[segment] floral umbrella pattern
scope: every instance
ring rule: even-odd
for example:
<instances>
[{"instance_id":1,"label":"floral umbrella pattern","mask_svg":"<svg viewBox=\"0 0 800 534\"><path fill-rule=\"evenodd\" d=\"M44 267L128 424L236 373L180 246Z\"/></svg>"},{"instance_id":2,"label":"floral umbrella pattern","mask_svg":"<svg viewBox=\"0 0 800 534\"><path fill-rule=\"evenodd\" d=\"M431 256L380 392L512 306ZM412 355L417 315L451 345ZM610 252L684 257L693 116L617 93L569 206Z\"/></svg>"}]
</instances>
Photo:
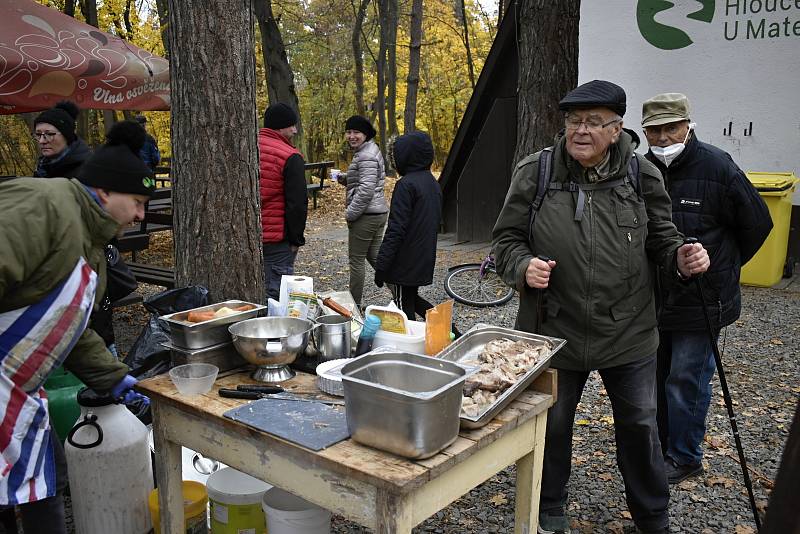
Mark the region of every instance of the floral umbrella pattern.
<instances>
[{"instance_id":1,"label":"floral umbrella pattern","mask_svg":"<svg viewBox=\"0 0 800 534\"><path fill-rule=\"evenodd\" d=\"M55 10L29 0L2 0L0 7L0 114L20 113L51 108L58 100L71 99L81 108L104 109L169 110L169 62L162 58Z\"/></svg>"}]
</instances>

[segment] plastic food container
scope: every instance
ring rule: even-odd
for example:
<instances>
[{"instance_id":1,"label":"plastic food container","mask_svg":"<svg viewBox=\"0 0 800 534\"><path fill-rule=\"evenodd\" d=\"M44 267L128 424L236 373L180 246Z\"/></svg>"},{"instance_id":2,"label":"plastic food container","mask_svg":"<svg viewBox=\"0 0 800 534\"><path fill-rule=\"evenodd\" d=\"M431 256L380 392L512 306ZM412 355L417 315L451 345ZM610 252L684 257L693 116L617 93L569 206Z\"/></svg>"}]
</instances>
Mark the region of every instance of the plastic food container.
<instances>
[{"instance_id":1,"label":"plastic food container","mask_svg":"<svg viewBox=\"0 0 800 534\"><path fill-rule=\"evenodd\" d=\"M373 348L384 347L388 347L396 349L400 351L420 354L424 354L425 350L425 342L426 326L425 322L413 321L407 321L408 334L398 334L380 329L376 332L373 343Z\"/></svg>"},{"instance_id":2,"label":"plastic food container","mask_svg":"<svg viewBox=\"0 0 800 534\"><path fill-rule=\"evenodd\" d=\"M432 456L451 444L458 436L462 390L466 377L476 370L451 362L427 356L383 349L377 349L353 360L341 368L348 428L354 441L409 458L420 459Z\"/></svg>"},{"instance_id":3,"label":"plastic food container","mask_svg":"<svg viewBox=\"0 0 800 534\"><path fill-rule=\"evenodd\" d=\"M214 365L205 363L191 363L172 368L169 373L171 379L180 394L187 395L197 395L204 394L210 391L219 371L218 367Z\"/></svg>"}]
</instances>

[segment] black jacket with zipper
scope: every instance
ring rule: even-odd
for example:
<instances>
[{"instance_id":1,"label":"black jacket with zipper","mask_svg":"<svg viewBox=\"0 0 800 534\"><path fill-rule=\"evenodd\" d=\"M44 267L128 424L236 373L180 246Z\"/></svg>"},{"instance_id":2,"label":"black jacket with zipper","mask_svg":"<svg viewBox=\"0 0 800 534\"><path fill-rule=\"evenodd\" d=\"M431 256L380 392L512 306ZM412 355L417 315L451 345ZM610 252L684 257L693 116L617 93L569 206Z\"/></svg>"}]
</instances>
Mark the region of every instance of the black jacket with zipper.
<instances>
[{"instance_id":1,"label":"black jacket with zipper","mask_svg":"<svg viewBox=\"0 0 800 534\"><path fill-rule=\"evenodd\" d=\"M376 263L376 280L407 286L424 286L432 283L436 256L437 234L441 220L442 204L441 188L430 170L434 155L431 139L426 133L418 131L398 137L393 146L395 169L403 176L396 184L392 197L387 227Z\"/></svg>"},{"instance_id":2,"label":"black jacket with zipper","mask_svg":"<svg viewBox=\"0 0 800 534\"><path fill-rule=\"evenodd\" d=\"M741 300L739 281L741 266L752 258L766 239L772 227L772 222L766 205L746 176L727 153L709 144L701 142L692 131L686 148L668 168L649 151L645 157L657 166L663 175L666 188L672 200L672 218L677 227L685 236L696 237L707 250L710 258L710 269L700 278L713 329L719 329L732 323L740 316ZM660 277L660 295L659 328L666 331L692 331L705 330L706 326L698 291L694 284L675 282L674 273L662 273Z\"/></svg>"}]
</instances>

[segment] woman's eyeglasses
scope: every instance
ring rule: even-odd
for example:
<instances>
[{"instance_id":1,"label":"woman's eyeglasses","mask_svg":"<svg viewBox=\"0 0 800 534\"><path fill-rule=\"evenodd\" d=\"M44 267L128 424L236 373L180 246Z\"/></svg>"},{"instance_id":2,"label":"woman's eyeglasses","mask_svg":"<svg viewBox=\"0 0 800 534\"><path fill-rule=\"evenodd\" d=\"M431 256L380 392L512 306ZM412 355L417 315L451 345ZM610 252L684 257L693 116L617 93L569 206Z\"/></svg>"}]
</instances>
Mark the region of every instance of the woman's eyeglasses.
<instances>
[{"instance_id":1,"label":"woman's eyeglasses","mask_svg":"<svg viewBox=\"0 0 800 534\"><path fill-rule=\"evenodd\" d=\"M33 132L32 136L35 142L43 138L47 141L51 141L60 132Z\"/></svg>"}]
</instances>

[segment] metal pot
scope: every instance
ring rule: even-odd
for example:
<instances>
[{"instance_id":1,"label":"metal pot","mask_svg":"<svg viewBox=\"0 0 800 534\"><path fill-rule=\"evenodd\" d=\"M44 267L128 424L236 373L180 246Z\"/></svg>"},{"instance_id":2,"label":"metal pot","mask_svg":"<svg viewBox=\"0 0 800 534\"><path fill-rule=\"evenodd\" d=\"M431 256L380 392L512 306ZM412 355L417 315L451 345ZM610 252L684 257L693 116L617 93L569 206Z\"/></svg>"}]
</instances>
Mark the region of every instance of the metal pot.
<instances>
[{"instance_id":1,"label":"metal pot","mask_svg":"<svg viewBox=\"0 0 800 534\"><path fill-rule=\"evenodd\" d=\"M295 375L288 367L306 347L315 324L310 320L288 317L261 317L238 322L229 327L234 346L241 356L250 363L259 366L253 376L257 380L272 382L287 380Z\"/></svg>"},{"instance_id":2,"label":"metal pot","mask_svg":"<svg viewBox=\"0 0 800 534\"><path fill-rule=\"evenodd\" d=\"M319 357L321 361L343 358L349 358L351 350L351 319L338 314L322 315L316 319L317 324L313 335L314 343L319 353Z\"/></svg>"}]
</instances>

